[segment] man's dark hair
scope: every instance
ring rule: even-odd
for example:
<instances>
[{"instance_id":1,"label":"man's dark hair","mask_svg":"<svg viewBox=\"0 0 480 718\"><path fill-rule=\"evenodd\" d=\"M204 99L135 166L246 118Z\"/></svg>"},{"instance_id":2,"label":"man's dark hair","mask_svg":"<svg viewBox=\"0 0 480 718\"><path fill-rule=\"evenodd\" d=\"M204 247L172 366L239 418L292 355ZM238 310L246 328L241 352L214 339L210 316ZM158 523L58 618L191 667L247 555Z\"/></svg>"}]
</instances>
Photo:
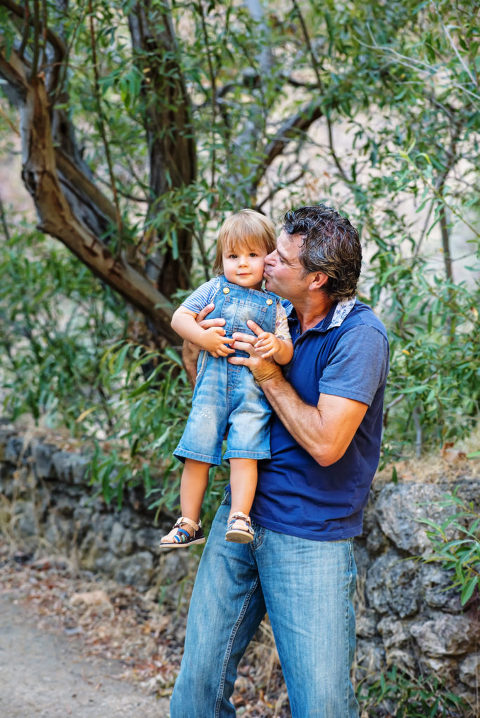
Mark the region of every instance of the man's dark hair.
<instances>
[{"instance_id":1,"label":"man's dark hair","mask_svg":"<svg viewBox=\"0 0 480 718\"><path fill-rule=\"evenodd\" d=\"M332 208L321 204L314 206L308 206L289 211L285 214L283 228L288 235L299 235L304 239L299 254L299 260L307 273L321 271L329 277L324 289L332 301L339 301L352 297L355 293L361 268L362 252L358 233L347 218L342 216Z\"/></svg>"}]
</instances>

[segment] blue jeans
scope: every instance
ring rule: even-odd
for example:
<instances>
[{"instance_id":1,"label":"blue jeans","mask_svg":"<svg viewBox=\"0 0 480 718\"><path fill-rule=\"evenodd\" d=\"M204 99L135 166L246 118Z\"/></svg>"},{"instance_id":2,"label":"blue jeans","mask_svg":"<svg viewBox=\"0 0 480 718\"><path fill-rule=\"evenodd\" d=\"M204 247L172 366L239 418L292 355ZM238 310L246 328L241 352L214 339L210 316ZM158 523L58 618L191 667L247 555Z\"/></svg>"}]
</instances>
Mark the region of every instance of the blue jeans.
<instances>
[{"instance_id":1,"label":"blue jeans","mask_svg":"<svg viewBox=\"0 0 480 718\"><path fill-rule=\"evenodd\" d=\"M229 506L223 504L217 513L200 563L189 610L184 656L171 701L171 718L232 718L236 711L230 701L240 659L267 611L270 619L288 691L293 718L358 718L358 708L350 678L355 642L355 620L352 602L356 573L352 541L320 542L289 536L256 526L253 544L237 544L224 541Z\"/></svg>"}]
</instances>

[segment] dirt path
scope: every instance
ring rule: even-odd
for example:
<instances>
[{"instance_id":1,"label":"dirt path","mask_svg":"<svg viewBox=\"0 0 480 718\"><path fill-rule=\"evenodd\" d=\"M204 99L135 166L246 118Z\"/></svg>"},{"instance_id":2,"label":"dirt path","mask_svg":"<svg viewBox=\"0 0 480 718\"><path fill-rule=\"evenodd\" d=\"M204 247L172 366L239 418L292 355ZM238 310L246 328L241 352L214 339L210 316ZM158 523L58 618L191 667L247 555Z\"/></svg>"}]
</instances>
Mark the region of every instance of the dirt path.
<instances>
[{"instance_id":1,"label":"dirt path","mask_svg":"<svg viewBox=\"0 0 480 718\"><path fill-rule=\"evenodd\" d=\"M183 648L188 602L186 598L172 605L159 602L157 589L144 593L89 572L76 570L64 556L31 556L4 542L0 535L0 718L145 718L169 718L169 699L180 664ZM233 701L241 718L290 718L287 695L269 624L263 622L240 666Z\"/></svg>"},{"instance_id":2,"label":"dirt path","mask_svg":"<svg viewBox=\"0 0 480 718\"><path fill-rule=\"evenodd\" d=\"M137 718L168 718L168 700L145 694L140 687L125 682L121 677L123 666L118 662L97 657L82 658L77 642L57 632L40 630L36 619L28 616L25 607L8 595L0 595L0 715L4 718L77 718Z\"/></svg>"}]
</instances>

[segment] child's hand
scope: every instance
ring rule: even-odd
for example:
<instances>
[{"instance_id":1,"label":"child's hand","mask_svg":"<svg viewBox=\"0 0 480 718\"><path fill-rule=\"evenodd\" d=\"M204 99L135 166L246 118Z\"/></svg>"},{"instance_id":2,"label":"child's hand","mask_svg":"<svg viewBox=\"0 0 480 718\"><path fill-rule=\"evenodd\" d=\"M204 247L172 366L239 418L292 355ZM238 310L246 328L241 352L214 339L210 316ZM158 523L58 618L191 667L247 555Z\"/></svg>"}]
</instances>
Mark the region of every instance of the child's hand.
<instances>
[{"instance_id":1,"label":"child's hand","mask_svg":"<svg viewBox=\"0 0 480 718\"><path fill-rule=\"evenodd\" d=\"M214 326L205 330L202 339L202 348L209 352L213 357L217 358L227 356L230 354L234 353L234 350L228 346L234 340L225 336L225 330L221 327Z\"/></svg>"},{"instance_id":2,"label":"child's hand","mask_svg":"<svg viewBox=\"0 0 480 718\"><path fill-rule=\"evenodd\" d=\"M280 346L280 340L272 333L264 332L259 334L257 340L253 346L256 352L264 359L272 356L279 350Z\"/></svg>"}]
</instances>

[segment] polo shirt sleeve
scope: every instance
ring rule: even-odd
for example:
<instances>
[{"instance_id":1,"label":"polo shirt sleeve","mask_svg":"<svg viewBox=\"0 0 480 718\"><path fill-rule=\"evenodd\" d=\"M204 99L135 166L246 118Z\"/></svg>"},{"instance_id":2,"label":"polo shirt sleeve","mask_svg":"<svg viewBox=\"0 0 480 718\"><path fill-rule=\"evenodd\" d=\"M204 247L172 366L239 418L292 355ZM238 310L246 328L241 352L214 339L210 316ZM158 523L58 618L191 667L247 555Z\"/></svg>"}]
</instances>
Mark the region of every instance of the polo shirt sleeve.
<instances>
[{"instance_id":1,"label":"polo shirt sleeve","mask_svg":"<svg viewBox=\"0 0 480 718\"><path fill-rule=\"evenodd\" d=\"M319 383L319 393L338 396L358 401L370 406L378 389L385 383L388 370L389 354L387 338L373 326L361 324L350 329L341 336L330 356Z\"/></svg>"}]
</instances>

